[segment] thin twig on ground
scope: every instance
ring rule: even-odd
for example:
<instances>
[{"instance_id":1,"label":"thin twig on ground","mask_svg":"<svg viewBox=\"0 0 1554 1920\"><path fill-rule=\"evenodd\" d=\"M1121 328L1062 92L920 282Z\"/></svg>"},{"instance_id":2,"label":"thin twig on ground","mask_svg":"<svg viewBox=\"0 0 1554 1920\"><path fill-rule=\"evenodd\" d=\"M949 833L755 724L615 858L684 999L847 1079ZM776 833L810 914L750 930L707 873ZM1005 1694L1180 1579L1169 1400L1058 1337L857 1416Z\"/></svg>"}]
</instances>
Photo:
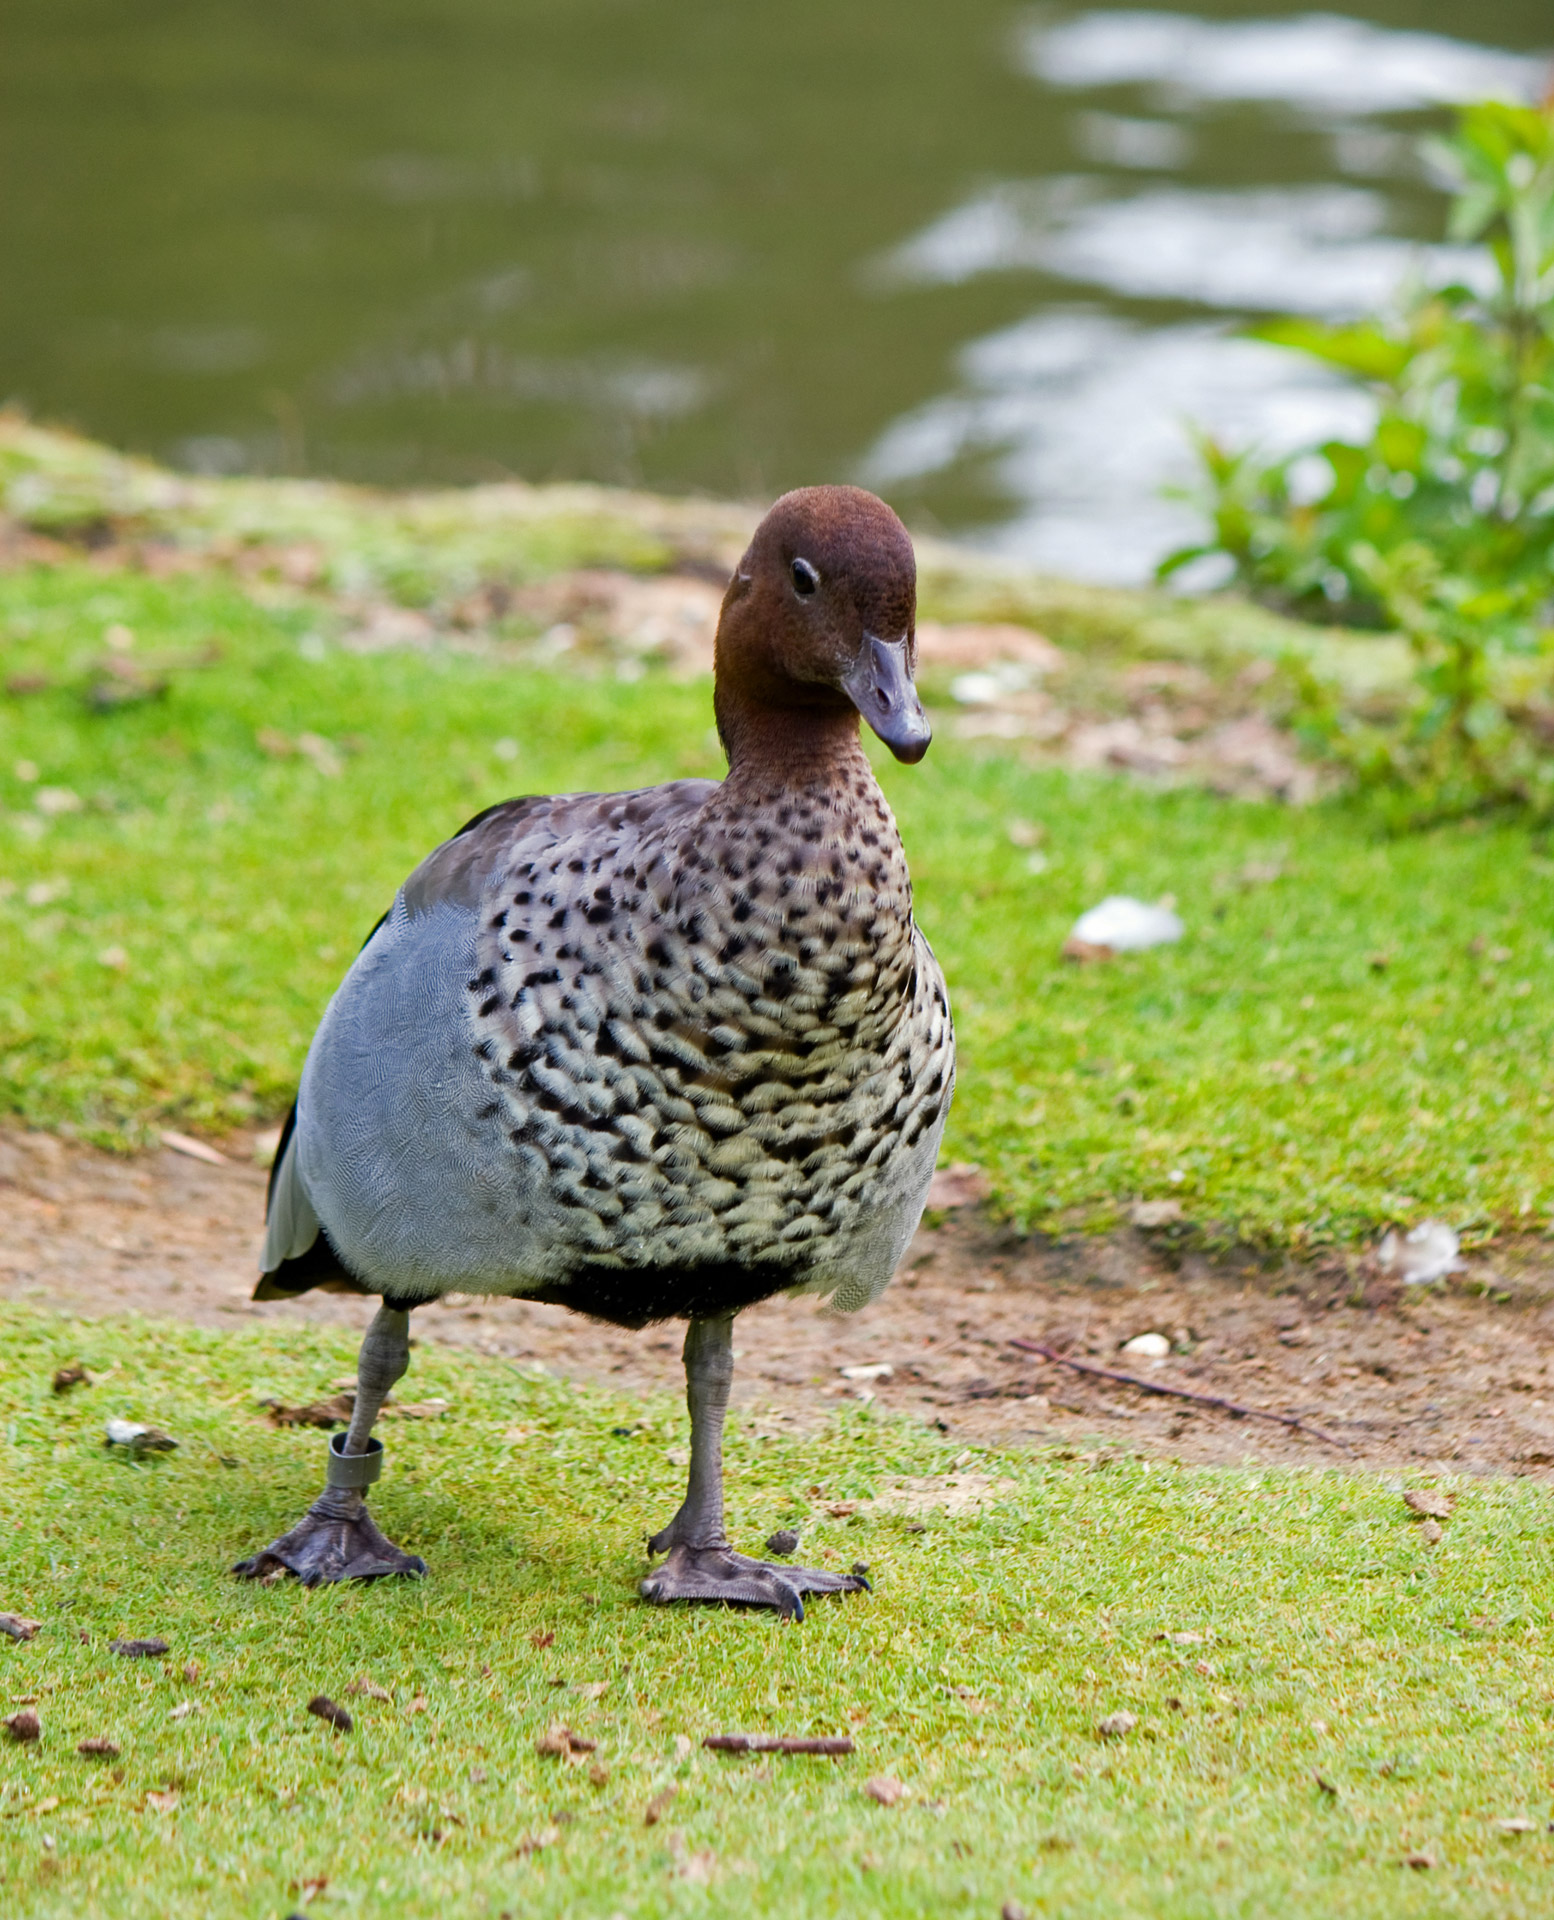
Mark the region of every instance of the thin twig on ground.
<instances>
[{"instance_id":1,"label":"thin twig on ground","mask_svg":"<svg viewBox=\"0 0 1554 1920\"><path fill-rule=\"evenodd\" d=\"M1077 1372L1159 1396L1176 1398L1224 1412L1234 1417L1263 1419L1306 1434L1344 1450L1353 1451L1352 1444L1296 1416L1245 1405L1226 1398L1143 1378L1064 1355L1044 1344L1015 1337L1008 1342L1011 1346Z\"/></svg>"},{"instance_id":2,"label":"thin twig on ground","mask_svg":"<svg viewBox=\"0 0 1554 1920\"><path fill-rule=\"evenodd\" d=\"M771 1753L840 1756L852 1754L856 1749L851 1738L814 1738L762 1735L731 1734L706 1737L702 1743L706 1749L740 1753Z\"/></svg>"}]
</instances>

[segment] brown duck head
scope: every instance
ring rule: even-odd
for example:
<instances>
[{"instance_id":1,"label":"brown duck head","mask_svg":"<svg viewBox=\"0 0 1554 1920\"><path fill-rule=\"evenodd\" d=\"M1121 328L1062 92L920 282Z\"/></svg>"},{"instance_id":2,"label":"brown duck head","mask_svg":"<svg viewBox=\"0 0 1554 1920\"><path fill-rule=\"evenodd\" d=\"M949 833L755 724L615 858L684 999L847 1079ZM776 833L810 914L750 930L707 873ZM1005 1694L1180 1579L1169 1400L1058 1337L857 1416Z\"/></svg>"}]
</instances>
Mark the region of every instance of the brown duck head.
<instances>
[{"instance_id":1,"label":"brown duck head","mask_svg":"<svg viewBox=\"0 0 1554 1920\"><path fill-rule=\"evenodd\" d=\"M915 559L909 536L894 512L876 496L855 487L825 486L792 491L778 500L760 524L732 580L722 606L715 651L715 707L721 736L732 760L757 735L769 742L844 726L852 733L859 713L899 760L915 764L926 752L932 734L915 686Z\"/></svg>"}]
</instances>

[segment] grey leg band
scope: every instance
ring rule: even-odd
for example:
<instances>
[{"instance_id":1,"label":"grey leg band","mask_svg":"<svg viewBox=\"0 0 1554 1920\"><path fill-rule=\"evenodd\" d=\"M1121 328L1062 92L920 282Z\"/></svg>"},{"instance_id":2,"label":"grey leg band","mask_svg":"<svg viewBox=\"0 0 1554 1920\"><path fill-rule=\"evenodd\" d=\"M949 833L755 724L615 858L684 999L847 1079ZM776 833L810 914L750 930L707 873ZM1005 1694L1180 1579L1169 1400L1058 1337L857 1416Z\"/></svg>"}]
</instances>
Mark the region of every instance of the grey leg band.
<instances>
[{"instance_id":1,"label":"grey leg band","mask_svg":"<svg viewBox=\"0 0 1554 1920\"><path fill-rule=\"evenodd\" d=\"M392 1387L409 1365L408 1314L385 1305L375 1316L363 1340L358 1367L358 1391L348 1431L331 1437L326 1455L326 1486L301 1522L235 1570L246 1578L265 1578L289 1571L310 1587L325 1582L425 1574L427 1565L419 1556L406 1554L383 1536L367 1510L366 1493L382 1476L383 1444L371 1436L371 1428Z\"/></svg>"},{"instance_id":2,"label":"grey leg band","mask_svg":"<svg viewBox=\"0 0 1554 1920\"><path fill-rule=\"evenodd\" d=\"M364 1489L378 1481L382 1472L384 1451L382 1442L374 1438L368 1438L365 1452L349 1454L345 1452L349 1435L335 1434L330 1439L328 1452L326 1485L332 1489Z\"/></svg>"},{"instance_id":3,"label":"grey leg band","mask_svg":"<svg viewBox=\"0 0 1554 1920\"><path fill-rule=\"evenodd\" d=\"M406 1371L409 1363L408 1314L384 1305L375 1316L363 1340L358 1363L358 1387L352 1419L346 1432L331 1437L327 1454L326 1497L334 1492L361 1494L381 1477L384 1451L382 1442L370 1436L372 1427L389 1392Z\"/></svg>"}]
</instances>

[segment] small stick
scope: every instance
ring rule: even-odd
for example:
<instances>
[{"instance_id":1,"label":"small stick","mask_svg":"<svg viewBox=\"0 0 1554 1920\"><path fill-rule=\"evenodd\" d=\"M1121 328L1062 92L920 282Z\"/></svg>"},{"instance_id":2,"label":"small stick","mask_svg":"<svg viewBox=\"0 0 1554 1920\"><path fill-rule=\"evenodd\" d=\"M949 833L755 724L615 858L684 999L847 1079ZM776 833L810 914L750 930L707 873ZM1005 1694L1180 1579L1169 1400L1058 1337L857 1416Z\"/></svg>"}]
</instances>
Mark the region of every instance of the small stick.
<instances>
[{"instance_id":1,"label":"small stick","mask_svg":"<svg viewBox=\"0 0 1554 1920\"><path fill-rule=\"evenodd\" d=\"M852 1738L810 1738L753 1734L726 1734L706 1737L701 1744L707 1749L737 1753L775 1753L838 1756L850 1755L856 1750Z\"/></svg>"},{"instance_id":2,"label":"small stick","mask_svg":"<svg viewBox=\"0 0 1554 1920\"><path fill-rule=\"evenodd\" d=\"M1176 1398L1222 1411L1237 1417L1259 1418L1279 1424L1289 1429L1306 1433L1326 1443L1353 1452L1352 1443L1331 1434L1296 1416L1244 1405L1225 1398L1143 1378L1066 1356L1041 1343L1014 1338L1008 1343L1013 1347L1084 1374L1135 1388L1146 1393Z\"/></svg>"}]
</instances>

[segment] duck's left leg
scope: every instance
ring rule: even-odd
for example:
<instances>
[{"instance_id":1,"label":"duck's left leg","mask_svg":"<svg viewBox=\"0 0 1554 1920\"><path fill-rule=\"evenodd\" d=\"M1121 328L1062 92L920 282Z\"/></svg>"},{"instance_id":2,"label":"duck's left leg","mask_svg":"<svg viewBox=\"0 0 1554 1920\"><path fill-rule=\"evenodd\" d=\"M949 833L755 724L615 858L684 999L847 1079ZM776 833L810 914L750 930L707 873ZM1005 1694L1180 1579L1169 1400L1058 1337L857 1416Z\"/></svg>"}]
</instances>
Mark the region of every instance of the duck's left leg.
<instances>
[{"instance_id":1,"label":"duck's left leg","mask_svg":"<svg viewBox=\"0 0 1554 1920\"><path fill-rule=\"evenodd\" d=\"M381 1407L409 1364L408 1313L382 1306L367 1330L359 1355L357 1396L347 1432L330 1438L325 1490L298 1525L233 1570L245 1579L283 1571L296 1575L305 1585L397 1575L424 1575L427 1564L417 1556L406 1554L385 1538L366 1510L365 1491L381 1474L383 1445L369 1436Z\"/></svg>"},{"instance_id":2,"label":"duck's left leg","mask_svg":"<svg viewBox=\"0 0 1554 1920\"><path fill-rule=\"evenodd\" d=\"M691 1425L691 1455L686 1496L670 1525L647 1541L650 1553L667 1553L665 1564L645 1577L640 1590L650 1602L701 1601L773 1607L787 1617L803 1619L803 1594L866 1590L870 1583L860 1574L837 1574L818 1569L769 1564L733 1552L725 1530L722 1470L722 1436L733 1371L732 1314L689 1322L684 1354Z\"/></svg>"}]
</instances>

